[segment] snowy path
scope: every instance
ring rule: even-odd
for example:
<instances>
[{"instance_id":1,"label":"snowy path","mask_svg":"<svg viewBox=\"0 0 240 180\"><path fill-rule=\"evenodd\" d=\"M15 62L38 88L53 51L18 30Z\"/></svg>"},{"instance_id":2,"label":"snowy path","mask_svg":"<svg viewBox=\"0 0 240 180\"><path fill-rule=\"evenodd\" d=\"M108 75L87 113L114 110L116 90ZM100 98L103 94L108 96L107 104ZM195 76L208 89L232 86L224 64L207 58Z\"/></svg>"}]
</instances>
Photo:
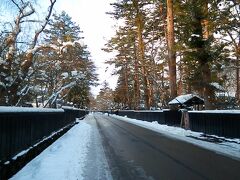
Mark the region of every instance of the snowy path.
<instances>
[{"instance_id":1,"label":"snowy path","mask_svg":"<svg viewBox=\"0 0 240 180\"><path fill-rule=\"evenodd\" d=\"M11 179L17 180L40 180L44 179L49 180L96 180L102 180L123 179L127 177L126 173L130 172L129 179L133 179L140 174L141 179L149 179L156 172L164 173L168 175L174 175L173 170L180 175L184 172L195 177L196 173L198 174L198 168L192 171L191 168L200 162L200 165L195 166L205 169L196 176L205 177L205 173L210 173L208 167L210 162L214 167L215 161L212 160L216 155L219 162L228 162L232 163L232 157L236 166L230 168L230 172L240 166L240 140L236 138L233 142L213 143L200 140L200 133L188 131L182 129L158 124L155 122L147 122L116 116L108 116L100 114L91 114L81 121L34 159L30 162ZM179 151L185 156L175 157ZM189 153L193 155L189 160ZM173 157L179 159L172 161ZM192 167L186 171L186 167ZM210 157L209 162L206 156ZM174 163L180 160L181 163ZM198 161L196 163L195 155ZM153 166L149 165L153 162ZM183 170L179 172L179 168ZM197 152L195 154L191 151Z\"/></svg>"},{"instance_id":2,"label":"snowy path","mask_svg":"<svg viewBox=\"0 0 240 180\"><path fill-rule=\"evenodd\" d=\"M97 179L102 180L110 180L112 179L110 171L108 165L105 155L102 143L102 140L97 127L96 122L92 115L90 115L84 120L89 124L90 124L92 129L91 134L90 145L89 143L88 153L86 159L87 159L86 164L84 170L84 175L85 179L93 180Z\"/></svg>"},{"instance_id":3,"label":"snowy path","mask_svg":"<svg viewBox=\"0 0 240 180\"><path fill-rule=\"evenodd\" d=\"M16 175L11 178L14 180L44 180L42 179L51 180L76 180L89 179L93 180L97 179L112 180L111 175L108 169L108 165L105 156L98 131L95 122L91 115L81 121L55 142L45 150L38 156L30 162L20 171Z\"/></svg>"}]
</instances>

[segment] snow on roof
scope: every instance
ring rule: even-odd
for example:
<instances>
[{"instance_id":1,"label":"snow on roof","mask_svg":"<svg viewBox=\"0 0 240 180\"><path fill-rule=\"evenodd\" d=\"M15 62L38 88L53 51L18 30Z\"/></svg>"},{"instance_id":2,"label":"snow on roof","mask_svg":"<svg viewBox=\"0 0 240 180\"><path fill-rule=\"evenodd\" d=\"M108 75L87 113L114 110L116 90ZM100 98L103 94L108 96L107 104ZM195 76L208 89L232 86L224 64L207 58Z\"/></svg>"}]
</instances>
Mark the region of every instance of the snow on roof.
<instances>
[{"instance_id":1,"label":"snow on roof","mask_svg":"<svg viewBox=\"0 0 240 180\"><path fill-rule=\"evenodd\" d=\"M68 72L65 72L60 75L65 79L66 78L68 78Z\"/></svg>"},{"instance_id":2,"label":"snow on roof","mask_svg":"<svg viewBox=\"0 0 240 180\"><path fill-rule=\"evenodd\" d=\"M225 91L224 87L220 85L220 84L216 82L213 82L209 84L214 87L216 90L221 91Z\"/></svg>"},{"instance_id":3,"label":"snow on roof","mask_svg":"<svg viewBox=\"0 0 240 180\"><path fill-rule=\"evenodd\" d=\"M77 76L78 72L75 70L76 71L71 71L71 75L73 76Z\"/></svg>"},{"instance_id":4,"label":"snow on roof","mask_svg":"<svg viewBox=\"0 0 240 180\"><path fill-rule=\"evenodd\" d=\"M172 100L168 103L170 105L181 104L179 105L186 104L184 105L189 104L203 104L204 102L204 100L198 96L193 94L187 94L185 95L181 95Z\"/></svg>"},{"instance_id":5,"label":"snow on roof","mask_svg":"<svg viewBox=\"0 0 240 180\"><path fill-rule=\"evenodd\" d=\"M10 113L25 112L64 112L64 110L63 109L59 109L43 108L36 108L22 107L6 106L0 106L0 113Z\"/></svg>"}]
</instances>

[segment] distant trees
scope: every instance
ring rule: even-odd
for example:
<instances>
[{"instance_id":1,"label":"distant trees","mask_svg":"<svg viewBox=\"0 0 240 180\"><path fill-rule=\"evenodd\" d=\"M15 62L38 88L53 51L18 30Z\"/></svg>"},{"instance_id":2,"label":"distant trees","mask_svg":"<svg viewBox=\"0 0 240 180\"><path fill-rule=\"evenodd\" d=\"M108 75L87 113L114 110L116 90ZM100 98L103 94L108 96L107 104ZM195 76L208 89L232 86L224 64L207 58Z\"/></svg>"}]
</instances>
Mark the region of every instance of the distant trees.
<instances>
[{"instance_id":1,"label":"distant trees","mask_svg":"<svg viewBox=\"0 0 240 180\"><path fill-rule=\"evenodd\" d=\"M92 108L95 108L99 110L108 110L112 109L114 105L113 102L113 94L111 88L110 90L109 85L105 80L102 85L102 88L101 88L99 93L96 98L95 102L96 102L95 106L92 106Z\"/></svg>"},{"instance_id":2,"label":"distant trees","mask_svg":"<svg viewBox=\"0 0 240 180\"><path fill-rule=\"evenodd\" d=\"M35 3L31 1L17 1L9 0L18 12L14 18L14 22L10 22L6 19L1 21L0 39L1 43L0 52L0 105L22 105L28 101L32 102L35 101L37 106L41 104L44 106L56 107L58 100L65 103L69 101L79 107L84 108L89 105L90 85L96 85L97 76L95 72L95 67L86 46L81 41L81 30L64 11L60 15L54 14L52 20L51 17L53 7L56 1L51 0L48 10L43 20L36 19L37 8L34 8Z\"/></svg>"},{"instance_id":3,"label":"distant trees","mask_svg":"<svg viewBox=\"0 0 240 180\"><path fill-rule=\"evenodd\" d=\"M186 93L197 93L205 99L205 109L211 109L215 108L217 98L219 90L214 84L218 84L224 86L227 92L233 92L238 100L239 98L239 14L239 2L230 0L210 1L180 1L164 0L160 1L150 0L122 0L112 4L114 11L110 13L115 19L121 21L115 36L106 44L105 50L117 54L113 60L107 62L115 65L118 70L116 72L119 76L118 84L114 93L115 101L133 109L137 109L144 105L146 109L156 105L166 106L168 101L178 95ZM235 69L235 74L232 73L231 69Z\"/></svg>"}]
</instances>

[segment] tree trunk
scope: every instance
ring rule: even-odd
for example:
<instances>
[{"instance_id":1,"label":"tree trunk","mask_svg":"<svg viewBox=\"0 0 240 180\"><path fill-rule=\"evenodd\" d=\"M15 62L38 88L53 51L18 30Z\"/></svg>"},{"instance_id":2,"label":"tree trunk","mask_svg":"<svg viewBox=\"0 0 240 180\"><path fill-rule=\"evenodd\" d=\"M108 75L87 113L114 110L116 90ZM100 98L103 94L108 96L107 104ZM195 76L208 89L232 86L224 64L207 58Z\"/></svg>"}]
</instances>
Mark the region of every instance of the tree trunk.
<instances>
[{"instance_id":1,"label":"tree trunk","mask_svg":"<svg viewBox=\"0 0 240 180\"><path fill-rule=\"evenodd\" d=\"M183 64L181 62L181 58L180 61L178 68L179 74L178 88L177 91L179 94L183 94L184 93L183 86Z\"/></svg>"},{"instance_id":2,"label":"tree trunk","mask_svg":"<svg viewBox=\"0 0 240 180\"><path fill-rule=\"evenodd\" d=\"M177 96L177 92L176 75L176 54L174 46L174 24L173 7L173 0L167 0L167 36L168 54L168 59L169 73L170 91L170 95L172 99L176 97Z\"/></svg>"},{"instance_id":3,"label":"tree trunk","mask_svg":"<svg viewBox=\"0 0 240 180\"><path fill-rule=\"evenodd\" d=\"M145 107L146 109L150 109L151 101L150 89L150 85L148 77L147 68L146 70L145 53L145 46L143 40L143 27L144 25L142 12L141 14L138 3L138 0L133 0L133 4L136 11L136 19L135 24L137 28L138 47L138 49L140 64L143 77L144 92L145 102Z\"/></svg>"},{"instance_id":4,"label":"tree trunk","mask_svg":"<svg viewBox=\"0 0 240 180\"><path fill-rule=\"evenodd\" d=\"M239 60L240 52L240 35L238 39L239 39L239 40L238 44L236 48L236 86L237 84L236 90L236 94L235 96L239 104L240 98L240 79L239 74L240 76L239 70L240 66L239 68L239 62L240 58Z\"/></svg>"},{"instance_id":5,"label":"tree trunk","mask_svg":"<svg viewBox=\"0 0 240 180\"><path fill-rule=\"evenodd\" d=\"M203 65L202 63L202 73L203 83L203 87L202 91L205 102L205 109L214 109L214 91L211 87L210 85L211 81L211 73L210 68L208 63L204 63Z\"/></svg>"},{"instance_id":6,"label":"tree trunk","mask_svg":"<svg viewBox=\"0 0 240 180\"><path fill-rule=\"evenodd\" d=\"M139 75L139 67L137 55L137 50L135 46L135 43L134 45L134 54L135 58L133 59L135 59L134 64L134 109L138 110L137 109L139 108L140 104L140 90Z\"/></svg>"},{"instance_id":7,"label":"tree trunk","mask_svg":"<svg viewBox=\"0 0 240 180\"><path fill-rule=\"evenodd\" d=\"M208 109L214 109L214 102L215 98L214 95L214 91L210 85L211 81L212 83L211 71L208 63L208 59L206 62L205 56L208 53L206 48L205 46L203 50L202 50L205 55L204 56L203 55L201 60L202 64L202 68L203 86L203 94L205 101L205 108ZM201 23L202 29L202 37L205 43L209 38L210 33L209 29L208 10L208 1L206 0L202 2L204 3L202 7L203 8L202 10L203 18L200 23Z\"/></svg>"},{"instance_id":8,"label":"tree trunk","mask_svg":"<svg viewBox=\"0 0 240 180\"><path fill-rule=\"evenodd\" d=\"M147 71L145 66L143 66L142 69L143 78L144 82L144 89L145 103L145 107L146 109L150 109L152 103L151 98L150 82L149 81Z\"/></svg>"},{"instance_id":9,"label":"tree trunk","mask_svg":"<svg viewBox=\"0 0 240 180\"><path fill-rule=\"evenodd\" d=\"M124 88L126 100L125 104L129 107L128 108L132 109L131 108L131 105L129 95L128 80L128 71L127 64L125 65L124 80Z\"/></svg>"}]
</instances>

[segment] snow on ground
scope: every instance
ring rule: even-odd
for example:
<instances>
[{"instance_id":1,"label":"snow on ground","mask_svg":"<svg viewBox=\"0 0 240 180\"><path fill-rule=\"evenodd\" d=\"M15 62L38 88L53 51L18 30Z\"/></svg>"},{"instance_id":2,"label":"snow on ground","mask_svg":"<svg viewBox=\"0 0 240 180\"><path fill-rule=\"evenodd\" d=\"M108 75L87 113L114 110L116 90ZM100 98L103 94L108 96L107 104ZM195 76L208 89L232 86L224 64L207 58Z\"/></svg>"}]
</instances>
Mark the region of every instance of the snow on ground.
<instances>
[{"instance_id":1,"label":"snow on ground","mask_svg":"<svg viewBox=\"0 0 240 180\"><path fill-rule=\"evenodd\" d=\"M75 180L88 179L89 176L95 177L101 177L101 179L111 180L111 176L103 150L101 143L100 137L98 133L97 127L89 124L93 117L94 116L89 115L83 121L79 121L79 123L72 128L65 134L56 141L39 155L30 162L21 170L15 175L10 179L15 180L27 180L25 179L38 180L48 179L57 180ZM91 172L89 172L89 165L91 165Z\"/></svg>"},{"instance_id":2,"label":"snow on ground","mask_svg":"<svg viewBox=\"0 0 240 180\"><path fill-rule=\"evenodd\" d=\"M87 159L86 167L84 173L87 180L96 180L94 179L101 180L112 180L111 174L109 166L107 162L107 159L104 152L104 148L103 148L101 136L98 129L96 122L96 120L94 119L92 114L91 114L87 116L87 124L88 122L91 126L93 130L91 134L90 148L89 149Z\"/></svg>"},{"instance_id":3,"label":"snow on ground","mask_svg":"<svg viewBox=\"0 0 240 180\"><path fill-rule=\"evenodd\" d=\"M203 133L190 131L191 130L186 130L179 127L167 126L168 125L158 124L158 121L150 122L140 120L132 119L115 115L111 115L114 117L118 119L149 129L166 135L172 138L173 138L189 142L196 145L216 152L217 153L226 155L235 159L239 159L240 161L240 139L228 139L223 137L213 136L205 136ZM208 141L212 141L213 142L208 142Z\"/></svg>"}]
</instances>

